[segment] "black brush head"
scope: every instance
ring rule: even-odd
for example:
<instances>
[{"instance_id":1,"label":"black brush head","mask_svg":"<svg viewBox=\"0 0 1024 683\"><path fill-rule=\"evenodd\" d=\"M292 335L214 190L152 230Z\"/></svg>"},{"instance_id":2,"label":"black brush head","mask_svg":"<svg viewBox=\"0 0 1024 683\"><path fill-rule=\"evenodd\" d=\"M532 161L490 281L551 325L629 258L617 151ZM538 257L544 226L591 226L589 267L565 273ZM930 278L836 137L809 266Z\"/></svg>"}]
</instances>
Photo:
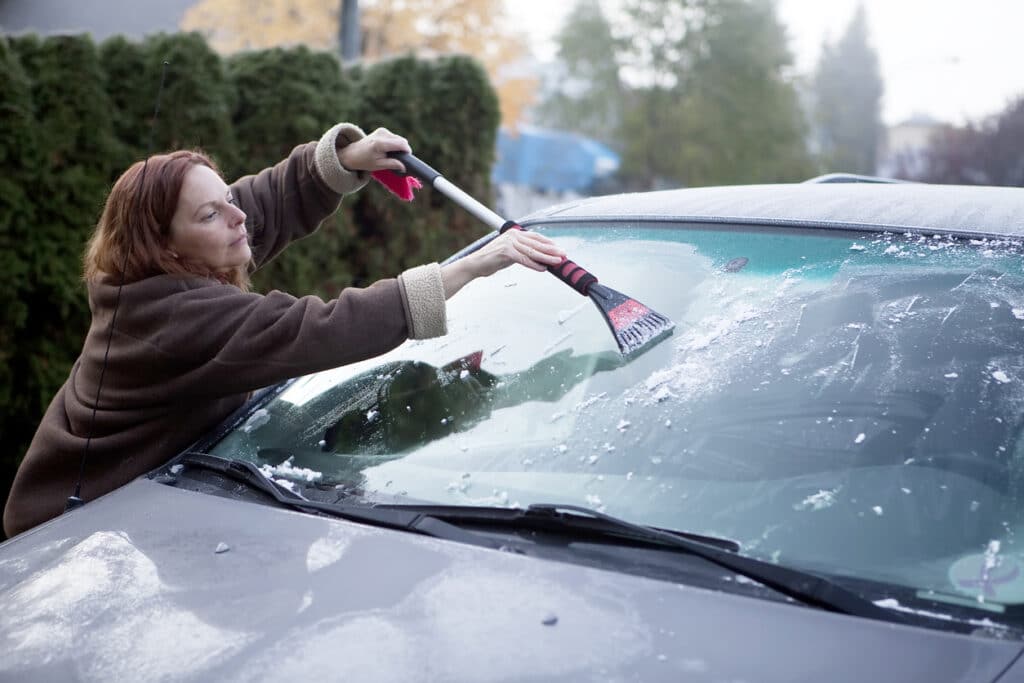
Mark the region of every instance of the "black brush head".
<instances>
[{"instance_id":1,"label":"black brush head","mask_svg":"<svg viewBox=\"0 0 1024 683\"><path fill-rule=\"evenodd\" d=\"M595 283L589 287L587 294L594 301L615 337L620 350L624 355L632 355L645 351L670 334L675 326L671 320L641 303L617 291L600 284Z\"/></svg>"}]
</instances>

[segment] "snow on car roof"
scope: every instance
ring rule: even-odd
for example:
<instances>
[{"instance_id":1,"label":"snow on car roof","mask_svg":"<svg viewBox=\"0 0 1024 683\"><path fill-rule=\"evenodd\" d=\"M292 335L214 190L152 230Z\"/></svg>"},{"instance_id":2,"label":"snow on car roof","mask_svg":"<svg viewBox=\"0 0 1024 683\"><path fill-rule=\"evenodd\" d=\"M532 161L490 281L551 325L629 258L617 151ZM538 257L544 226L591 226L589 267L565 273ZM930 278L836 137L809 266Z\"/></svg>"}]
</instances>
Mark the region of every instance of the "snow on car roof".
<instances>
[{"instance_id":1,"label":"snow on car roof","mask_svg":"<svg viewBox=\"0 0 1024 683\"><path fill-rule=\"evenodd\" d=\"M937 185L908 183L804 183L797 184L722 186L621 194L589 198L561 204L531 214L519 220L522 225L587 220L677 220L716 223L923 231L1004 237L1024 235L1024 188Z\"/></svg>"}]
</instances>

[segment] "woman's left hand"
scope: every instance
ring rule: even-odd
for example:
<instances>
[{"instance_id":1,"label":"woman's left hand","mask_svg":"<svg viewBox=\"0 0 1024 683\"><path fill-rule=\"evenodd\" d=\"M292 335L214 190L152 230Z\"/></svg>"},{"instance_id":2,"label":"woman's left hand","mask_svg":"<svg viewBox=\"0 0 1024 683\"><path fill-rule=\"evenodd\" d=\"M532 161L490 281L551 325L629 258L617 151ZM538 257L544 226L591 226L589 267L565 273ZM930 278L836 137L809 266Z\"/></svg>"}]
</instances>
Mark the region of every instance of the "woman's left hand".
<instances>
[{"instance_id":1,"label":"woman's left hand","mask_svg":"<svg viewBox=\"0 0 1024 683\"><path fill-rule=\"evenodd\" d=\"M364 171L369 172L388 169L393 171L404 172L404 166L399 160L388 158L387 153L395 151L411 153L411 147L405 138L395 134L384 128L378 128L365 137L349 144L338 150L338 158L343 167L350 171Z\"/></svg>"},{"instance_id":2,"label":"woman's left hand","mask_svg":"<svg viewBox=\"0 0 1024 683\"><path fill-rule=\"evenodd\" d=\"M476 277L492 275L499 270L515 264L519 264L536 271L542 271L551 266L556 266L566 258L565 252L550 239L538 233L515 229L510 229L465 259L473 263Z\"/></svg>"},{"instance_id":3,"label":"woman's left hand","mask_svg":"<svg viewBox=\"0 0 1024 683\"><path fill-rule=\"evenodd\" d=\"M510 229L477 251L452 263L442 266L441 275L446 298L450 298L466 284L476 278L489 276L511 265L518 264L537 271L543 271L549 267L559 265L565 258L565 252L556 244L546 237L534 232Z\"/></svg>"}]
</instances>

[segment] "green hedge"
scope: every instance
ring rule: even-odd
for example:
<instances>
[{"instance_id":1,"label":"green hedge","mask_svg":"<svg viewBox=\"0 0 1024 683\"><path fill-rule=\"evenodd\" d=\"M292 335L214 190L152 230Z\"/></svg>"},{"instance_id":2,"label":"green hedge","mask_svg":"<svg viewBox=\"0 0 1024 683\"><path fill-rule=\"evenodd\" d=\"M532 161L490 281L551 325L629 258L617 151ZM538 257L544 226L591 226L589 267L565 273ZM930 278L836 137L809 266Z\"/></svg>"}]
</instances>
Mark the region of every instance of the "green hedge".
<instances>
[{"instance_id":1,"label":"green hedge","mask_svg":"<svg viewBox=\"0 0 1024 683\"><path fill-rule=\"evenodd\" d=\"M363 68L342 69L336 56L302 48L264 50L220 58L198 34L161 34L136 43L117 36L98 45L86 36L0 38L0 283L7 293L0 307L0 431L5 445L0 457L0 505L45 408L77 357L90 319L81 275L81 254L111 184L129 164L143 156L152 133L155 151L200 147L215 157L230 180L282 159L296 144L314 140L335 122L352 120L368 132L381 125L408 138L416 154L486 202L499 118L497 98L481 66L466 57L447 57L428 61L405 57ZM365 190L347 200L316 237L299 242L255 276L254 287L331 298L342 287L391 276L412 265L440 259L478 236L484 230L463 212L425 189L412 203L402 203L373 182ZM154 102L166 61L166 78L157 125L152 129Z\"/></svg>"},{"instance_id":2,"label":"green hedge","mask_svg":"<svg viewBox=\"0 0 1024 683\"><path fill-rule=\"evenodd\" d=\"M5 442L14 440L10 447L0 452L0 472L9 472L23 449L27 430L18 428L16 417L36 414L26 409L29 401L24 392L28 387L28 346L24 344L29 316L29 301L31 257L29 241L36 221L37 208L32 200L32 188L41 157L36 138L35 116L32 106L31 84L11 46L5 41L0 41L0 185L0 286L5 294L0 300L0 407L0 428Z\"/></svg>"}]
</instances>

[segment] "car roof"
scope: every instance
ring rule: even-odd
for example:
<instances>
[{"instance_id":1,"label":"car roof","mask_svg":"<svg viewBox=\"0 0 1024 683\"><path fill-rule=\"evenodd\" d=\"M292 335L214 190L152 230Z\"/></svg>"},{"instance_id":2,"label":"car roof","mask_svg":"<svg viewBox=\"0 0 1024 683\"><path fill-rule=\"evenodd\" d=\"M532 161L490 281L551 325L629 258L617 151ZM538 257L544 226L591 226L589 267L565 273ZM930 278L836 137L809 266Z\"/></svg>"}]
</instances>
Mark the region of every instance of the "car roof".
<instances>
[{"instance_id":1,"label":"car roof","mask_svg":"<svg viewBox=\"0 0 1024 683\"><path fill-rule=\"evenodd\" d=\"M523 225L558 222L599 221L683 221L691 222L866 229L876 231L938 232L991 237L1012 237L1024 234L1024 188L942 185L910 183L808 183L794 184L723 186L619 194L588 198L561 204L530 214L518 221Z\"/></svg>"}]
</instances>

